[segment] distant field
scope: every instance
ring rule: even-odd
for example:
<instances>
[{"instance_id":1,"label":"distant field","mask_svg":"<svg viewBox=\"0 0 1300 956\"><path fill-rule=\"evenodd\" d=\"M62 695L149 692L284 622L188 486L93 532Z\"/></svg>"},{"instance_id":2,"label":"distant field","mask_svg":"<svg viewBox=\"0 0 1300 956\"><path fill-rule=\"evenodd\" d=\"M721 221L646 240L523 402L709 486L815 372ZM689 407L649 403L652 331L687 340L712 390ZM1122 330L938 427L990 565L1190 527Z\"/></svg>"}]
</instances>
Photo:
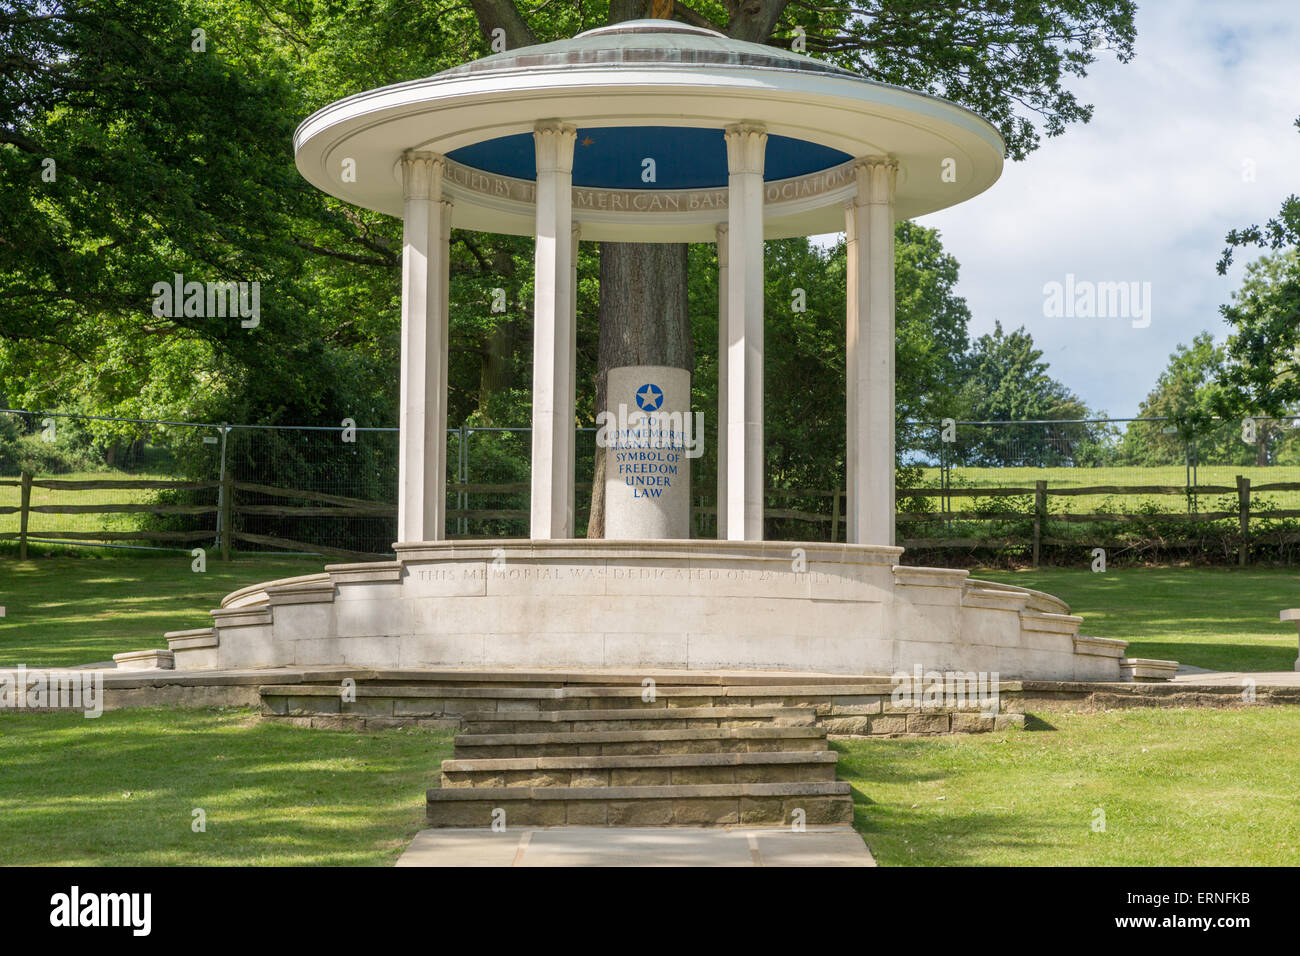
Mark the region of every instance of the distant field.
<instances>
[{"instance_id":1,"label":"distant field","mask_svg":"<svg viewBox=\"0 0 1300 956\"><path fill-rule=\"evenodd\" d=\"M1183 465L1146 467L1126 466L1094 468L1011 468L954 468L951 472L951 487L1031 488L1023 510L1032 510L1032 490L1037 480L1047 481L1049 513L1108 513L1134 509L1149 503L1166 512L1187 512L1186 497L1178 495L1117 495L1051 496L1053 487L1075 488L1099 486L1186 486L1187 470ZM1197 486L1211 485L1235 488L1237 474L1249 477L1253 485L1300 481L1300 466L1202 466L1196 470ZM1262 505L1280 509L1300 509L1300 492L1272 492L1252 497L1255 509ZM1220 503L1228 496L1235 510L1235 491L1229 495L1201 496L1197 504L1200 511L1229 510ZM953 511L987 509L989 500L955 496L951 501ZM940 487L939 469L931 468L923 471L924 487Z\"/></svg>"},{"instance_id":2,"label":"distant field","mask_svg":"<svg viewBox=\"0 0 1300 956\"><path fill-rule=\"evenodd\" d=\"M140 529L141 516L136 514L63 514L31 513L29 520L28 532L55 532L133 531ZM143 504L153 503L158 492L151 489L55 490L32 487L31 506L58 505ZM165 480L174 477L166 474L128 473L117 471L96 471L71 473L38 477L44 479L89 481L134 479L141 480ZM0 507L19 507L21 502L20 487L0 486ZM20 515L16 513L0 514L0 533L19 531ZM215 526L215 515L208 519Z\"/></svg>"}]
</instances>

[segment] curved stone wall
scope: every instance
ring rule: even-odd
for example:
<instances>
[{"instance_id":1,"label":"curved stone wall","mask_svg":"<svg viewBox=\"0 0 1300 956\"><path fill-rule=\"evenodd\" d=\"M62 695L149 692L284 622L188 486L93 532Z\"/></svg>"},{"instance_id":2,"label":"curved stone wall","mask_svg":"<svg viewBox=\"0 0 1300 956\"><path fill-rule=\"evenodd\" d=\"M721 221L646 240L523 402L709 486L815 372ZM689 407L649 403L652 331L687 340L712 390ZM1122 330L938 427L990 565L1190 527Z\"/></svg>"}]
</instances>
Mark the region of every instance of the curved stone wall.
<instances>
[{"instance_id":1,"label":"curved stone wall","mask_svg":"<svg viewBox=\"0 0 1300 956\"><path fill-rule=\"evenodd\" d=\"M287 666L619 668L773 670L878 675L925 670L998 673L1002 679L1120 680L1124 641L1079 636L1080 621L1060 600L1036 591L969 579L967 571L899 566L900 548L821 543L693 541L578 541L519 540L398 544L396 561L329 566L324 573L262 584L231 593L213 613L213 628L167 634L177 669L224 669Z\"/></svg>"}]
</instances>

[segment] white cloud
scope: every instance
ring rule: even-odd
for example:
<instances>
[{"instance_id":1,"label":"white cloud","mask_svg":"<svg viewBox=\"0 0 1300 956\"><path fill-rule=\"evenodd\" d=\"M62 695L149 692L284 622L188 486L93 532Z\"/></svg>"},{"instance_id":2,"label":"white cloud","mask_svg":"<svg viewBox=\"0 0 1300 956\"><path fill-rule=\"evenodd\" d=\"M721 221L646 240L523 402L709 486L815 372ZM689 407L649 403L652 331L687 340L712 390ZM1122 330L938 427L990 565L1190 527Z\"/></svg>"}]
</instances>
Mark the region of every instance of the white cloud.
<instances>
[{"instance_id":1,"label":"white cloud","mask_svg":"<svg viewBox=\"0 0 1300 956\"><path fill-rule=\"evenodd\" d=\"M1127 65L1105 58L1071 86L1082 101L1095 105L1093 121L1046 142L1024 162L1008 164L1001 180L979 198L918 221L941 230L945 248L959 260L963 272L958 291L971 303L973 336L991 330L996 319L1006 327L1026 326L1051 363L1053 373L1094 407L1118 415L1134 415L1174 347L1208 328L1222 339L1226 329L1217 310L1237 285L1250 254L1240 255L1227 278L1214 271L1226 231L1273 217L1286 196L1300 191L1300 134L1292 124L1300 112L1300 6L1289 2L1154 2L1139 6L1136 57ZM1153 305L1151 326L1137 329L1125 319L1044 319L1042 286L1069 273L1081 280L1151 282ZM1243 163L1253 162L1255 182L1243 180Z\"/></svg>"}]
</instances>

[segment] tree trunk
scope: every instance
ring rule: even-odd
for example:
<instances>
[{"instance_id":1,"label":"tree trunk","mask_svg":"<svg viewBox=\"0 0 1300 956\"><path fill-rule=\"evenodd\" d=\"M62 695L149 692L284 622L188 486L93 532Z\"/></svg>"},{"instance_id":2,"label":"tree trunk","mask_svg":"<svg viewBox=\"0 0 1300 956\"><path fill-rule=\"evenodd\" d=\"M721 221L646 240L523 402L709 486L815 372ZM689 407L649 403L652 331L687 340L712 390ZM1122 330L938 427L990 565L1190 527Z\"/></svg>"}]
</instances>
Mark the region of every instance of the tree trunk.
<instances>
[{"instance_id":1,"label":"tree trunk","mask_svg":"<svg viewBox=\"0 0 1300 956\"><path fill-rule=\"evenodd\" d=\"M687 294L687 244L674 243L601 243L598 357L594 409L598 412L605 408L608 369L631 365L661 365L693 371L694 357ZM605 449L596 448L588 538L604 537Z\"/></svg>"},{"instance_id":2,"label":"tree trunk","mask_svg":"<svg viewBox=\"0 0 1300 956\"><path fill-rule=\"evenodd\" d=\"M653 364L693 370L694 358L687 298L687 246L683 244L601 243L599 334L595 411L603 410L608 369L624 365ZM733 37L758 43L768 40L788 0L747 0L742 4L728 1L727 8L731 15L726 32ZM536 41L514 0L470 0L484 38L490 38L493 27L504 29L509 49ZM604 536L604 454L597 448L587 537L599 538ZM671 5L652 0L610 0L609 24L673 10Z\"/></svg>"},{"instance_id":3,"label":"tree trunk","mask_svg":"<svg viewBox=\"0 0 1300 956\"><path fill-rule=\"evenodd\" d=\"M498 410L493 401L496 396L513 388L516 382L515 356L520 340L518 325L513 321L503 321L488 336L483 350L480 368L480 378L479 411L489 418Z\"/></svg>"}]
</instances>

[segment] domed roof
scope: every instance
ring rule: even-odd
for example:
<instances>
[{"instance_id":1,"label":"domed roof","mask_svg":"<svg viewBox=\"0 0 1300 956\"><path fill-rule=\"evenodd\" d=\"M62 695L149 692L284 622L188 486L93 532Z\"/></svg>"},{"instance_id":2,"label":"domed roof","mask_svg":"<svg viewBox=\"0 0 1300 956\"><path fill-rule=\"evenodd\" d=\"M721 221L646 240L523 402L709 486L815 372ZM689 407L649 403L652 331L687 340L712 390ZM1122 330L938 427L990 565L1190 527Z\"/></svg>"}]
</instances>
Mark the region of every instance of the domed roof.
<instances>
[{"instance_id":1,"label":"domed roof","mask_svg":"<svg viewBox=\"0 0 1300 956\"><path fill-rule=\"evenodd\" d=\"M621 65L640 68L696 66L760 68L827 74L864 79L855 73L813 58L766 45L728 38L721 33L692 25L661 19L640 19L600 27L567 39L524 47L488 56L435 74L441 77L543 68L596 66L604 68Z\"/></svg>"},{"instance_id":2,"label":"domed roof","mask_svg":"<svg viewBox=\"0 0 1300 956\"><path fill-rule=\"evenodd\" d=\"M536 228L534 131L539 123L563 123L577 130L572 171L572 207L583 238L596 241L715 241L715 226L727 221L729 171L723 130L740 123L765 129L763 230L768 239L843 231L844 205L856 195L855 159L886 156L897 163L894 214L907 219L963 202L988 188L1002 172L1005 150L999 131L980 115L941 98L883 83L816 59L674 21L638 20L601 27L568 39L501 52L428 76L348 96L315 112L298 127L294 140L297 167L312 184L347 202L393 215L404 213L401 158L409 150L443 156L442 194L452 202L454 227L529 236Z\"/></svg>"}]
</instances>

